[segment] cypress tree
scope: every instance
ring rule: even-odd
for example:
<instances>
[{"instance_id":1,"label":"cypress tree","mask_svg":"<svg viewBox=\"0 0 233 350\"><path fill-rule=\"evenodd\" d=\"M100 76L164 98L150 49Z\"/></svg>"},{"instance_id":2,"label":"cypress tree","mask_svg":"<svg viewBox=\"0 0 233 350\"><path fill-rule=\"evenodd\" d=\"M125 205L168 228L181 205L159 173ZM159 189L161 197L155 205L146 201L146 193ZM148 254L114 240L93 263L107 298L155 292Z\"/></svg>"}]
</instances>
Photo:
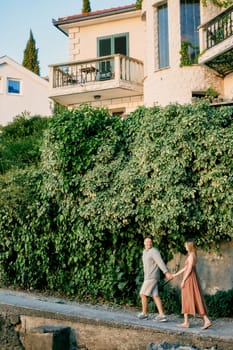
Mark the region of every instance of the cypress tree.
<instances>
[{"instance_id":1,"label":"cypress tree","mask_svg":"<svg viewBox=\"0 0 233 350\"><path fill-rule=\"evenodd\" d=\"M137 9L141 9L142 7L142 1L144 0L136 0L136 7Z\"/></svg>"},{"instance_id":2,"label":"cypress tree","mask_svg":"<svg viewBox=\"0 0 233 350\"><path fill-rule=\"evenodd\" d=\"M36 49L36 43L31 29L29 39L27 43L26 47L24 51L24 56L22 65L26 68L30 70L35 73L35 74L40 75L40 70L38 58L38 49Z\"/></svg>"},{"instance_id":3,"label":"cypress tree","mask_svg":"<svg viewBox=\"0 0 233 350\"><path fill-rule=\"evenodd\" d=\"M91 12L91 10L90 1L88 0L83 0L82 14L83 13Z\"/></svg>"}]
</instances>

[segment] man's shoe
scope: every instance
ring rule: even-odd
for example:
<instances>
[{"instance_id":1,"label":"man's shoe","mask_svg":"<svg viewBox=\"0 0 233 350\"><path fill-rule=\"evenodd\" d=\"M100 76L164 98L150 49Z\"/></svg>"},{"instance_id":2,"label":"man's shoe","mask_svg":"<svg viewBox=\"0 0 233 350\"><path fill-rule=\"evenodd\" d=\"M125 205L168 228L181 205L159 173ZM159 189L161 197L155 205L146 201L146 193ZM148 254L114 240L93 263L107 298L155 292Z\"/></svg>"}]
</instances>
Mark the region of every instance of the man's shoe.
<instances>
[{"instance_id":1,"label":"man's shoe","mask_svg":"<svg viewBox=\"0 0 233 350\"><path fill-rule=\"evenodd\" d=\"M148 315L143 313L140 313L137 315L138 319L143 320L147 320L148 319Z\"/></svg>"},{"instance_id":2,"label":"man's shoe","mask_svg":"<svg viewBox=\"0 0 233 350\"><path fill-rule=\"evenodd\" d=\"M154 321L161 322L167 322L167 319L165 315L163 316L157 315L154 319Z\"/></svg>"}]
</instances>

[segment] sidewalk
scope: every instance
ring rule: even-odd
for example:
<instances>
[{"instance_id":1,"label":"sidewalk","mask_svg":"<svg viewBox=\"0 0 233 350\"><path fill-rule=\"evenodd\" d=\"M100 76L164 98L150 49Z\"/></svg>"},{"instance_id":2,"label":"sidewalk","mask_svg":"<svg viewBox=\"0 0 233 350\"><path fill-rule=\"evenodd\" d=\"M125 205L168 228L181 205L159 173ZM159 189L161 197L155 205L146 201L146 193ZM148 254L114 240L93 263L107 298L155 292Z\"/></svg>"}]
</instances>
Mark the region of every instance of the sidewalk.
<instances>
[{"instance_id":1,"label":"sidewalk","mask_svg":"<svg viewBox=\"0 0 233 350\"><path fill-rule=\"evenodd\" d=\"M108 306L83 304L65 299L53 297L48 297L37 294L4 289L0 289L0 310L7 306L8 307L22 309L22 313L28 312L37 314L54 314L53 318L60 319L65 319L80 322L96 322L104 324L108 324L112 327L119 325L129 328L133 327L146 329L151 331L164 332L167 334L170 332L181 335L193 337L197 336L203 338L213 339L214 342L225 342L228 344L232 344L231 348L225 346L219 347L217 349L233 349L233 324L233 319L221 319L213 320L213 326L206 330L200 330L203 322L200 318L191 319L191 327L187 329L180 328L176 325L182 321L182 318L174 315L168 316L168 321L163 323L155 322L152 317L148 320L141 320L137 319L137 312L120 308L112 308Z\"/></svg>"}]
</instances>

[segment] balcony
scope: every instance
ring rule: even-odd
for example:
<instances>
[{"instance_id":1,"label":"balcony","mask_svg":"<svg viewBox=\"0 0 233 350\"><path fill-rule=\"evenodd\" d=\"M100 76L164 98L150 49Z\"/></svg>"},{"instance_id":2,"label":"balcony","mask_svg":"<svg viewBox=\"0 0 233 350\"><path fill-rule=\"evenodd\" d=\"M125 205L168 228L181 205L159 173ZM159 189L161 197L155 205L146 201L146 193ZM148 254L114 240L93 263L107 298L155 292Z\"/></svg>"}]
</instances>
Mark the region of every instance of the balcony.
<instances>
[{"instance_id":1,"label":"balcony","mask_svg":"<svg viewBox=\"0 0 233 350\"><path fill-rule=\"evenodd\" d=\"M118 54L87 60L79 61L63 64L50 65L50 90L49 94L52 99L61 104L67 106L84 103L90 103L96 100L109 100L142 95L143 93L143 62L136 59Z\"/></svg>"},{"instance_id":2,"label":"balcony","mask_svg":"<svg viewBox=\"0 0 233 350\"><path fill-rule=\"evenodd\" d=\"M200 50L201 54L199 58L199 63L204 64L218 72L221 76L225 76L233 72L233 6L230 7L213 19L205 24L201 25L199 29L200 39Z\"/></svg>"}]
</instances>

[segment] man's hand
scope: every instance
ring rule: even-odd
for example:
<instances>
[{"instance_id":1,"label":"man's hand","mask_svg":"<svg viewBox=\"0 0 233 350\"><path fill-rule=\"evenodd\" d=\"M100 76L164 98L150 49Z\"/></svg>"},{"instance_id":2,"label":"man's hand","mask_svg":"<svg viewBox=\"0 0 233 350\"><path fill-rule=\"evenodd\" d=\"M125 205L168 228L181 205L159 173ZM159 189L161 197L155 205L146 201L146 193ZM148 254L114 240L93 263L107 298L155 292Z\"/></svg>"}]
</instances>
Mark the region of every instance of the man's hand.
<instances>
[{"instance_id":1,"label":"man's hand","mask_svg":"<svg viewBox=\"0 0 233 350\"><path fill-rule=\"evenodd\" d=\"M165 276L167 279L168 280L172 280L174 278L172 274L170 272L167 272L166 271Z\"/></svg>"}]
</instances>

